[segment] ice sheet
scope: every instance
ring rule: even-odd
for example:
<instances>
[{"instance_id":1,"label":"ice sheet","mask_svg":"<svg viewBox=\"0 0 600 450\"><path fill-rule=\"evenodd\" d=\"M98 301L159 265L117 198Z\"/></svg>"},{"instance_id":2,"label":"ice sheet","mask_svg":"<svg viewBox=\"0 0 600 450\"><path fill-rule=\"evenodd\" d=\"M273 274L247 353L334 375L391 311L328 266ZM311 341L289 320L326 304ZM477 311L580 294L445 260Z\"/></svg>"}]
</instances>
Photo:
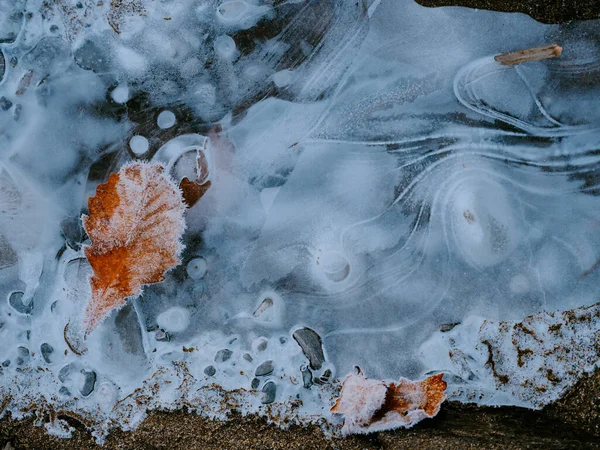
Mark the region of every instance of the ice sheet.
<instances>
[{"instance_id":1,"label":"ice sheet","mask_svg":"<svg viewBox=\"0 0 600 450\"><path fill-rule=\"evenodd\" d=\"M330 410L341 379L358 365L375 379L423 378L426 374L445 372L451 399L538 407L558 397L599 360L592 342L598 335L598 322L592 312L588 334L566 327L563 335L550 328L570 319L567 313L546 314L594 305L600 280L599 113L600 28L597 21L545 26L525 16L454 8L426 9L408 0L381 3L338 0L219 1L205 0L131 0L126 2L7 0L0 5L0 362L0 393L8 398L6 410L18 417L30 402L79 414L101 439L112 426L134 427L149 408L185 406L221 418L233 409L264 413L284 424L313 422L340 429ZM90 243L79 221L98 185L134 159L162 163L175 183L196 176L207 192L187 210L182 263L110 316L82 342L72 342L67 325L80 316L89 301L91 269L82 250ZM537 357L523 370L502 329L539 312L546 344L528 347ZM506 67L493 60L495 54L553 43L565 48L559 58ZM582 364L566 375L560 359L539 357L553 343L577 347ZM522 384L539 370L550 375L544 395L536 396ZM514 382L499 383L487 358L488 344ZM46 429L67 437L70 428L59 421ZM315 355L323 355L319 369L309 365ZM297 337L299 329L310 329L308 341Z\"/></svg>"}]
</instances>

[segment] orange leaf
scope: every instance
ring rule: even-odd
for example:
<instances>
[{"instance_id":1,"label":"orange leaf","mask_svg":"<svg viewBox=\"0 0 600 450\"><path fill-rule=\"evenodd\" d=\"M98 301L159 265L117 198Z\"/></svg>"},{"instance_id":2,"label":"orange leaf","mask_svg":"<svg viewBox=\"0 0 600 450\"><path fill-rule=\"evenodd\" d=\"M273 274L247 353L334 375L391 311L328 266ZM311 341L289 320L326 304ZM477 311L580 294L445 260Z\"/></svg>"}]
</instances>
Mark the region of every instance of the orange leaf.
<instances>
[{"instance_id":1,"label":"orange leaf","mask_svg":"<svg viewBox=\"0 0 600 450\"><path fill-rule=\"evenodd\" d=\"M439 411L441 403L445 400L446 382L442 381L443 374L434 375L424 380L415 382L402 378L396 383L367 379L361 373L347 376L343 383L342 391L331 411L343 415L345 419L342 431L346 434L353 433L365 433L401 427L409 427L423 419L435 416Z\"/></svg>"},{"instance_id":2,"label":"orange leaf","mask_svg":"<svg viewBox=\"0 0 600 450\"><path fill-rule=\"evenodd\" d=\"M206 148L206 140L205 143L205 149L196 151L195 166L193 170L194 175L191 179L187 177L182 178L179 184L179 188L181 189L184 201L189 208L193 207L207 191L210 187L212 183L208 180L209 174L209 168L208 161L205 154Z\"/></svg>"},{"instance_id":3,"label":"orange leaf","mask_svg":"<svg viewBox=\"0 0 600 450\"><path fill-rule=\"evenodd\" d=\"M207 191L211 185L210 180L202 184L195 181L191 181L185 176L181 181L179 185L183 196L184 201L188 207L194 206Z\"/></svg>"},{"instance_id":4,"label":"orange leaf","mask_svg":"<svg viewBox=\"0 0 600 450\"><path fill-rule=\"evenodd\" d=\"M85 254L93 270L91 280L92 296L86 310L83 326L86 334L93 330L111 311L124 305L126 297L140 295L142 286L164 280L164 273L181 262L179 256L182 249L180 238L185 229L184 214L185 209L180 192L166 175L164 166L152 163L136 162L125 166L116 174L111 174L107 182L98 186L95 196L88 200L89 216L83 216L83 225L91 241L91 245L85 248Z\"/></svg>"}]
</instances>

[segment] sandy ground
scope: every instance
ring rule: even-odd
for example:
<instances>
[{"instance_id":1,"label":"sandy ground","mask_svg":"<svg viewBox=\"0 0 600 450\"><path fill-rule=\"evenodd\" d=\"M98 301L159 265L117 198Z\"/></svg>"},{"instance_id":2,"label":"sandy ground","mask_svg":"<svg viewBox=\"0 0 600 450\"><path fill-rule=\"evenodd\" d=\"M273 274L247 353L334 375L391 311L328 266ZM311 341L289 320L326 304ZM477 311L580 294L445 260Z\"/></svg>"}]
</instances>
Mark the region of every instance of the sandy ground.
<instances>
[{"instance_id":1,"label":"sandy ground","mask_svg":"<svg viewBox=\"0 0 600 450\"><path fill-rule=\"evenodd\" d=\"M564 23L573 20L585 20L598 19L600 12L600 3L596 0L414 0L419 4L432 7L443 6L461 6L507 12L520 12L525 13L537 20L544 23Z\"/></svg>"},{"instance_id":2,"label":"sandy ground","mask_svg":"<svg viewBox=\"0 0 600 450\"><path fill-rule=\"evenodd\" d=\"M148 450L153 449L187 450L198 449L372 449L539 449L600 449L600 371L583 379L561 400L541 411L532 411L516 407L485 408L451 402L445 403L440 414L433 419L422 422L410 430L398 430L332 440L325 437L319 427L293 427L284 431L256 416L243 417L234 414L227 422L212 421L184 410L171 412L161 411L150 413L148 417L136 430L129 432L116 430L110 434L103 447L96 445L92 437L82 424L70 419L70 425L76 428L73 438L66 440L46 435L44 428L33 426L33 418L19 422L6 418L0 421L0 449L10 443L16 450L27 449L51 450L112 449Z\"/></svg>"}]
</instances>

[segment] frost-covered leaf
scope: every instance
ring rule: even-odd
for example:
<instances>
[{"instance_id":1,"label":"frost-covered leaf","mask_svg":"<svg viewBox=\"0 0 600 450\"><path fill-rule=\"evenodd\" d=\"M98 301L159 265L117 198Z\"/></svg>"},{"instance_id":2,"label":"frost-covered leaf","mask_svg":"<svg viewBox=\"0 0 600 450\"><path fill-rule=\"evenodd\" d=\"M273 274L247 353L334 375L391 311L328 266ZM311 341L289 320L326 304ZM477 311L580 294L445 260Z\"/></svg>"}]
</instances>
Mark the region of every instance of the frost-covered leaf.
<instances>
[{"instance_id":1,"label":"frost-covered leaf","mask_svg":"<svg viewBox=\"0 0 600 450\"><path fill-rule=\"evenodd\" d=\"M185 228L183 216L185 209L180 192L164 174L164 165L137 162L123 167L117 174L111 174L107 182L98 186L95 196L89 199L89 216L83 216L83 225L92 242L91 246L85 248L85 254L93 269L94 274L91 279L92 296L87 308L84 320L84 329L88 334L111 310L124 306L126 298L140 294L143 285L160 282L164 279L165 272L181 262L179 256L182 247L180 238Z\"/></svg>"},{"instance_id":2,"label":"frost-covered leaf","mask_svg":"<svg viewBox=\"0 0 600 450\"><path fill-rule=\"evenodd\" d=\"M425 418L430 418L436 415L439 411L441 403L445 400L446 383L442 380L443 374L434 375L423 380L414 382L401 377L397 383L369 379L359 373L348 375L344 381L341 394L330 411L343 415L345 420L342 431L346 434L357 433L365 433L401 427L410 427Z\"/></svg>"}]
</instances>

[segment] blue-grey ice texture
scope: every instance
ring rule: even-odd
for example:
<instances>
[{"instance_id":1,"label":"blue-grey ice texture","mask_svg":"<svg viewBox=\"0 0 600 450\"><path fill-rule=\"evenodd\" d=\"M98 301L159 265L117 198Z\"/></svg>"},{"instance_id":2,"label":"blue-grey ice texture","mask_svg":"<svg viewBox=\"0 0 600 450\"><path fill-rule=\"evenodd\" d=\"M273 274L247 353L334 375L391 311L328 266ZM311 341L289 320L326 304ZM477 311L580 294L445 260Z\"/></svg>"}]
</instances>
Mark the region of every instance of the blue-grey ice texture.
<instances>
[{"instance_id":1,"label":"blue-grey ice texture","mask_svg":"<svg viewBox=\"0 0 600 450\"><path fill-rule=\"evenodd\" d=\"M526 16L454 8L426 9L411 1L283 0L131 0L120 2L81 0L4 0L0 1L0 383L3 394L17 394L24 400L43 398L53 406L114 416L123 413L135 424L133 409L120 411L121 402L148 378L185 366L198 389L215 383L226 389L255 389L259 394L248 409L301 396L304 416L327 415L329 404L322 386L360 366L373 378L421 377L428 372L451 369L431 356L445 351L439 329L465 330L460 340L475 340L481 320L516 321L540 311L566 310L597 303L600 273L600 21L545 26ZM211 189L186 214L183 263L107 319L86 339L87 352L79 357L65 340L65 325L79 316L88 301L90 268L81 248L89 243L79 220L97 186L129 160L165 162L175 182L186 176L200 153ZM564 47L560 58L504 67L494 61L494 54L555 43ZM320 335L325 360L320 368L313 368L292 334L307 327ZM153 406L170 406L185 394L167 385ZM487 402L533 405L515 391ZM450 381L468 386L471 381L455 372ZM477 390L495 392L498 386L478 382ZM59 424L49 431L68 436L68 427Z\"/></svg>"}]
</instances>

